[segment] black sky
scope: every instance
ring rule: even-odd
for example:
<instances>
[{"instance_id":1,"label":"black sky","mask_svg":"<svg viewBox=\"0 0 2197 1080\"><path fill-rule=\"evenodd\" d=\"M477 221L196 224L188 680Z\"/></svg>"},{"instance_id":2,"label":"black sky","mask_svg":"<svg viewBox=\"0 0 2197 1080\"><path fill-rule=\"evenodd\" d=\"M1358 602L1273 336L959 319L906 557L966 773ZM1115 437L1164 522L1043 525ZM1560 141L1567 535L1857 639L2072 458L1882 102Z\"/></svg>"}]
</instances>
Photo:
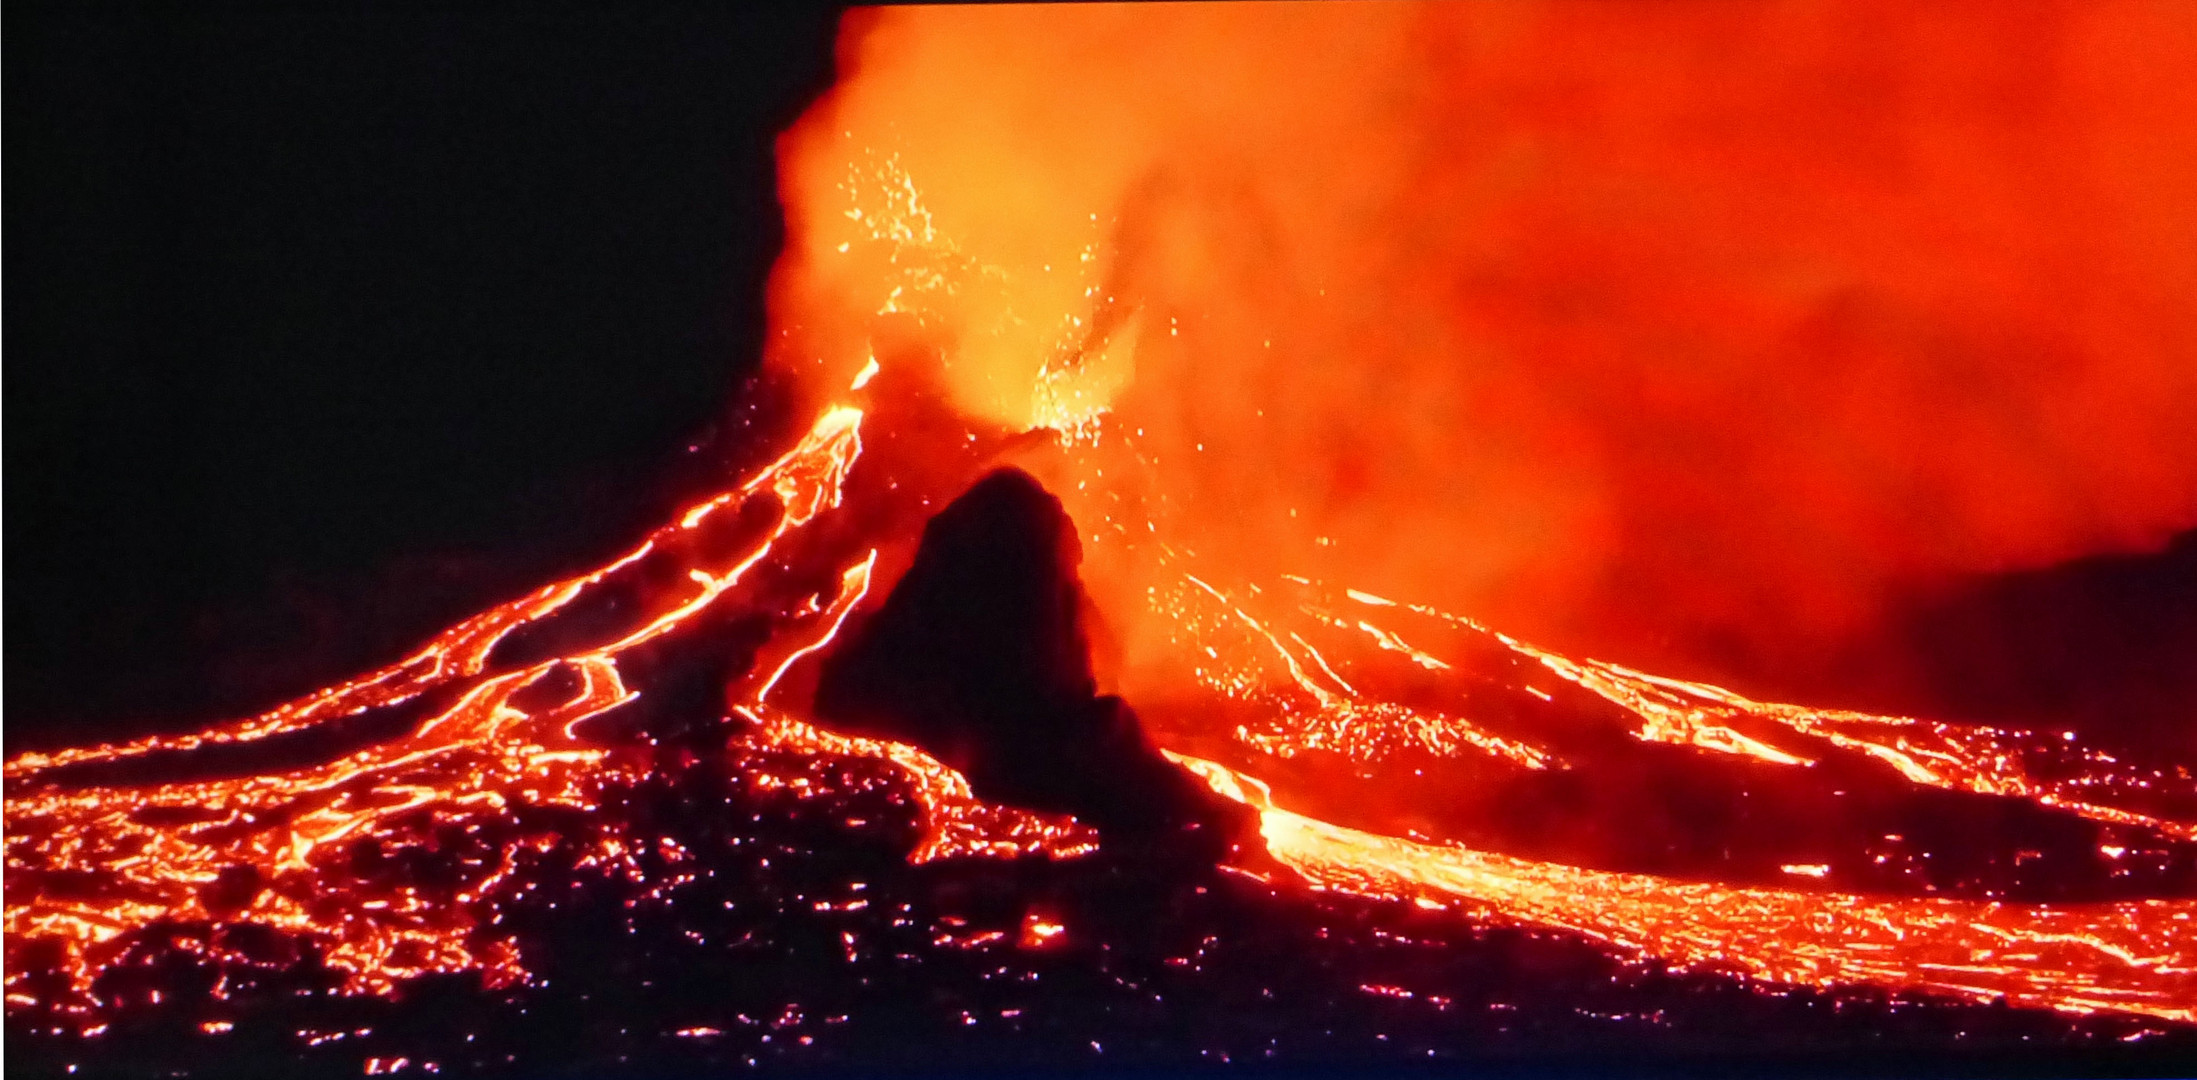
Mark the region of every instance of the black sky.
<instances>
[{"instance_id":1,"label":"black sky","mask_svg":"<svg viewBox=\"0 0 2197 1080\"><path fill-rule=\"evenodd\" d=\"M685 447L710 437L758 355L765 274L780 238L771 140L830 79L834 12L822 5L10 3L5 12L5 711L11 749L181 724L259 707L388 658L450 621L631 539L703 472Z\"/></svg>"}]
</instances>

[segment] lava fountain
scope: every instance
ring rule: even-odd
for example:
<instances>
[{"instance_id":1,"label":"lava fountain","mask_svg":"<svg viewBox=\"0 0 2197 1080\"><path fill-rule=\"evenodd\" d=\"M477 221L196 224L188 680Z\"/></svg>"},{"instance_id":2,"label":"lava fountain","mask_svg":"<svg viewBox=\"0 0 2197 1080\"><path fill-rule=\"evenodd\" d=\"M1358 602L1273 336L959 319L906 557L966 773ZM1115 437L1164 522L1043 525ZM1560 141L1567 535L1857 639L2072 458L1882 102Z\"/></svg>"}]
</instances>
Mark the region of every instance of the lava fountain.
<instances>
[{"instance_id":1,"label":"lava fountain","mask_svg":"<svg viewBox=\"0 0 2197 1080\"><path fill-rule=\"evenodd\" d=\"M383 670L203 733L12 758L6 763L8 1009L90 1036L119 1005L104 984L154 936L242 971L315 953L354 995L387 995L425 974L478 971L489 987L527 987L530 968L504 918L542 859L668 891L693 856L634 842L600 812L607 791L709 752L755 788L804 795L818 761L870 760L900 777L924 822L908 860L1079 860L1109 841L1078 806L1029 808L948 763L949 751L819 721L818 671L911 571L923 523L988 470L1010 465L1043 482L1073 523L1093 676L1179 769L1256 820L1224 868L1283 897L1328 894L1570 935L1623 958L1766 987L1873 987L2028 1008L2197 1021L2197 785L2186 764L2092 744L2078 731L2006 728L1767 701L1650 667L1713 668L1728 652L1786 660L1870 618L1898 582L2147 546L2196 522L2197 344L2190 99L2174 9L2135 4L2002 8L1266 5L878 10L848 16L839 85L781 141L789 243L772 282L769 362L815 419L793 446L599 568L482 612ZM740 656L693 738L633 727L639 675L702 643ZM381 851L433 850L432 868L384 866ZM1040 947L1061 925L1034 914L1021 936Z\"/></svg>"}]
</instances>

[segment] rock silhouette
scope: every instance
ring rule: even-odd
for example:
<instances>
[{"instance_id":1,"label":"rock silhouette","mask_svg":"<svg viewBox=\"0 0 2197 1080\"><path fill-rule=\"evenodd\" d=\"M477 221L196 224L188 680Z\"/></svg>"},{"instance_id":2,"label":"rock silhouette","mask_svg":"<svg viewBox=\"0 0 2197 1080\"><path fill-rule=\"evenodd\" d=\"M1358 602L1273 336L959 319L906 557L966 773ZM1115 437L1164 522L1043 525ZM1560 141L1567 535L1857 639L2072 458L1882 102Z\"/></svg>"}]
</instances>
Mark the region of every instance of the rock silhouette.
<instances>
[{"instance_id":1,"label":"rock silhouette","mask_svg":"<svg viewBox=\"0 0 2197 1080\"><path fill-rule=\"evenodd\" d=\"M1089 605L1076 574L1082 553L1072 522L1054 497L1029 475L1009 467L986 476L930 520L908 571L884 602L823 664L814 713L833 729L914 743L965 774L980 797L1034 809L1070 813L1098 828L1106 840L1184 835L1213 841L1213 858L1253 826L1249 810L1212 795L1200 782L1162 757L1133 713L1119 698L1096 695L1084 622Z\"/></svg>"}]
</instances>

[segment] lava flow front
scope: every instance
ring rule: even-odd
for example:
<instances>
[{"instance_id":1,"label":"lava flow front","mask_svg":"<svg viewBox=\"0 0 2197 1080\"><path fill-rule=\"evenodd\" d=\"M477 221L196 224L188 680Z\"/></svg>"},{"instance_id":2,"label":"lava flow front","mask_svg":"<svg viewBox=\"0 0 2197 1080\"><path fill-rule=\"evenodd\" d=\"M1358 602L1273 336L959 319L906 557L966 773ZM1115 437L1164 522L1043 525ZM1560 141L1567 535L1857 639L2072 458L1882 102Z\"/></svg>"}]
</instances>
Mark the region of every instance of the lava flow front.
<instances>
[{"instance_id":1,"label":"lava flow front","mask_svg":"<svg viewBox=\"0 0 2197 1080\"><path fill-rule=\"evenodd\" d=\"M568 1024L621 1048L637 1023L600 998L674 978L614 954L572 961L572 941L655 925L730 997L661 1018L662 1038L744 1059L805 1053L878 1000L1101 1055L1115 1030L1146 1032L1146 1057L1279 1052L1290 1007L1403 1054L1563 1048L1590 1021L1677 1031L1662 1048L1708 1045L1715 1016L1793 999L1794 1046L1842 1046L1909 1007L2013 1042L2188 1039L2197 1020L2197 785L2187 761L2050 725L1998 726L1784 704L1585 656L1579 640L1639 646L1642 610L1786 649L1853 626L1895 578L2032 564L2197 522L2197 457L2096 447L2068 432L2128 404L2123 432L2170 428L2184 340L2122 334L2110 313L1982 333L2066 256L2049 242L1985 272L1888 237L1805 224L1705 180L1731 168L1799 201L1825 185L1920 220L1890 171L1830 181L1821 145L1780 163L1735 150L1733 102L1642 62L1638 41L1726 23L1648 5L1627 33L1574 24L1578 9L1228 6L1224 11L873 11L846 38L847 78L781 144L790 238L773 284L772 367L815 418L791 448L600 567L468 618L389 668L208 731L8 759L5 911L8 1021L59 1062L121 1025L231 1039L261 1018L302 1049L356 1045L370 1074L414 1062L345 1010L458 992L522 1014L565 993ZM1021 469L1057 498L1073 552L1041 552L1039 591L1065 607L1080 677L1103 691L1089 763L1166 755L1163 777L1257 824L1221 862L1175 840L991 794L983 747L903 741L828 722L820 681L919 566L939 510L1002 468ZM2008 180L2004 144L1981 138L1916 166L1931 176L2097 197L2092 248L2144 299L2175 273L2141 274L2138 199L2112 161ZM1945 396L1900 374L1905 330L1984 359L2048 339L2057 348L1955 424L1920 421ZM1708 252L1643 224L1597 248L1577 231L1625 198L1698 184L1729 213L1735 254ZM1569 136L1590 103L1632 100L1664 137L1614 166ZM1748 411L1778 353L1838 403L1828 417ZM1253 980L1213 1022L1170 1027L1166 989L1234 977ZM1207 50L1214 95L1162 93L1141 80L1178 43ZM2149 116L2094 71L2077 96L2116 132ZM1919 32L1882 78L1938 90L1937 38ZM2126 6L2036 34L2123 36L2152 10ZM1614 54L1666 81L1624 98L1588 60ZM1469 152L1429 139L1461 101L1485 101ZM1666 255L1698 278L1697 306L1640 275ZM1040 1021L1044 987L1070 1004L1111 994L1104 1010ZM1610 167L1601 188L1545 173L1546 160ZM1552 88L1532 61L1555 51L1576 84ZM1836 110L1760 73L1799 114ZM1308 155L1341 149L1343 177L1309 176ZM977 648L966 624L901 628ZM2000 456L2014 427L2038 433L2028 456ZM1462 239L1434 210L1453 203L1479 232ZM1369 90L1352 59L1396 58ZM2060 487L2008 485L2023 460ZM1466 599L1528 624L1458 615ZM1279 74L1262 41L1304 67ZM1901 516L1938 498L1944 520Z\"/></svg>"}]
</instances>

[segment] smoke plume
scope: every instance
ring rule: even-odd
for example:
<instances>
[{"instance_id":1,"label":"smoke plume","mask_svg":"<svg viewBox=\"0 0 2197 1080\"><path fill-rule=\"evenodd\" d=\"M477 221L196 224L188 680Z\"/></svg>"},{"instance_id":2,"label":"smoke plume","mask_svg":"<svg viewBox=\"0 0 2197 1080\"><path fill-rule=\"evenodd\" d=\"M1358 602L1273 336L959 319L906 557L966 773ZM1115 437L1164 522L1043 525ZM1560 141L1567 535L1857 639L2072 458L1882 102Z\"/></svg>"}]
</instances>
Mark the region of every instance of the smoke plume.
<instances>
[{"instance_id":1,"label":"smoke plume","mask_svg":"<svg viewBox=\"0 0 2197 1080\"><path fill-rule=\"evenodd\" d=\"M2041 566L2087 552L2150 549L2197 521L2197 106L2197 24L2178 3L1267 4L905 8L855 12L843 28L841 83L781 144L789 246L774 280L775 363L836 389L869 359L935 365L961 411L999 427L1078 423L1105 409L1166 505L1168 541L1249 575L1294 572L1446 606L1551 645L1694 671L1807 653L1875 616L1893 590L1955 574ZM1134 638L1137 596L1096 596Z\"/></svg>"}]
</instances>

